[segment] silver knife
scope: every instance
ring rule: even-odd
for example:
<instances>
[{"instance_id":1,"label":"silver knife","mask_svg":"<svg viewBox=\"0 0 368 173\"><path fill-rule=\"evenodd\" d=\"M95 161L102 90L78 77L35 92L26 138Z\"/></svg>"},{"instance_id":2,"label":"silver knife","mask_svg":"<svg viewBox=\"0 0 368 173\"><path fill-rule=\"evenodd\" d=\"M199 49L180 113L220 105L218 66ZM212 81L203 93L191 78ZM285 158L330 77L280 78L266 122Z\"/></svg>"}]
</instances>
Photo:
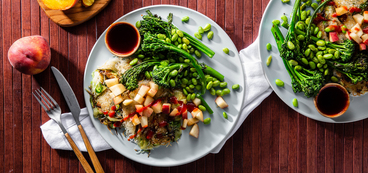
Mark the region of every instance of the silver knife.
<instances>
[{"instance_id":1,"label":"silver knife","mask_svg":"<svg viewBox=\"0 0 368 173\"><path fill-rule=\"evenodd\" d=\"M83 128L80 123L79 119L80 111L80 107L77 99L74 93L69 84L65 78L59 70L53 66L51 68L53 73L60 88L68 106L80 131L88 152L97 173L104 172L100 163L87 137Z\"/></svg>"}]
</instances>

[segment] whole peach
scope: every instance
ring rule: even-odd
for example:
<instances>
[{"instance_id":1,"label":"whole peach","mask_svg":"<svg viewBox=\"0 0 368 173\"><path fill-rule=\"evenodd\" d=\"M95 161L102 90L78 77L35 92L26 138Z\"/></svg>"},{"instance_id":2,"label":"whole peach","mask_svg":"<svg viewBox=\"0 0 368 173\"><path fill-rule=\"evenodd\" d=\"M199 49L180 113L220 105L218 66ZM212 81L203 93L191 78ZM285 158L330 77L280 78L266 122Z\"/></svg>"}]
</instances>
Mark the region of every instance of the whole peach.
<instances>
[{"instance_id":1,"label":"whole peach","mask_svg":"<svg viewBox=\"0 0 368 173\"><path fill-rule=\"evenodd\" d=\"M14 42L11 46L8 51L8 59L12 66L22 73L32 75L37 74L43 71L47 68L50 63L51 57L51 52L50 47L45 38L39 35L29 36L21 38Z\"/></svg>"}]
</instances>

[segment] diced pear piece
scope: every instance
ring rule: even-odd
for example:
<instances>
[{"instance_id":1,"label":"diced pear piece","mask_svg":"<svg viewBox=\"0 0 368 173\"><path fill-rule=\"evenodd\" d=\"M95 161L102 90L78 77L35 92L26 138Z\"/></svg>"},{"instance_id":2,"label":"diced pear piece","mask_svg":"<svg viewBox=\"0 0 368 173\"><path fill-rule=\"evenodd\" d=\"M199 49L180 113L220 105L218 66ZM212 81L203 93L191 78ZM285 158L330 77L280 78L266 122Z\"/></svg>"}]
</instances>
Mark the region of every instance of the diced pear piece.
<instances>
[{"instance_id":1,"label":"diced pear piece","mask_svg":"<svg viewBox=\"0 0 368 173\"><path fill-rule=\"evenodd\" d=\"M139 90L138 93L140 95L144 97L150 88L148 86L144 85L142 85Z\"/></svg>"},{"instance_id":2,"label":"diced pear piece","mask_svg":"<svg viewBox=\"0 0 368 173\"><path fill-rule=\"evenodd\" d=\"M144 106L147 106L151 104L154 100L151 96L147 96L144 102Z\"/></svg>"},{"instance_id":3,"label":"diced pear piece","mask_svg":"<svg viewBox=\"0 0 368 173\"><path fill-rule=\"evenodd\" d=\"M123 97L120 95L113 98L113 100L115 105L117 105L121 103L122 101L123 103Z\"/></svg>"},{"instance_id":4,"label":"diced pear piece","mask_svg":"<svg viewBox=\"0 0 368 173\"><path fill-rule=\"evenodd\" d=\"M364 11L363 16L365 24L366 23L368 23L368 11Z\"/></svg>"},{"instance_id":5,"label":"diced pear piece","mask_svg":"<svg viewBox=\"0 0 368 173\"><path fill-rule=\"evenodd\" d=\"M134 99L134 101L139 102L137 103L142 104L144 101L143 95L142 97L140 94L137 94Z\"/></svg>"},{"instance_id":6,"label":"diced pear piece","mask_svg":"<svg viewBox=\"0 0 368 173\"><path fill-rule=\"evenodd\" d=\"M228 106L228 105L225 101L221 96L218 96L215 100L216 104L222 109L229 107Z\"/></svg>"},{"instance_id":7,"label":"diced pear piece","mask_svg":"<svg viewBox=\"0 0 368 173\"><path fill-rule=\"evenodd\" d=\"M147 95L151 97L154 97L157 92L158 91L152 88L148 91Z\"/></svg>"},{"instance_id":8,"label":"diced pear piece","mask_svg":"<svg viewBox=\"0 0 368 173\"><path fill-rule=\"evenodd\" d=\"M156 113L161 113L162 111L162 101L159 101L157 102L153 105L152 106L153 111Z\"/></svg>"},{"instance_id":9,"label":"diced pear piece","mask_svg":"<svg viewBox=\"0 0 368 173\"><path fill-rule=\"evenodd\" d=\"M193 103L197 106L199 106L201 104L201 100L199 98L195 98L193 101Z\"/></svg>"},{"instance_id":10,"label":"diced pear piece","mask_svg":"<svg viewBox=\"0 0 368 173\"><path fill-rule=\"evenodd\" d=\"M199 120L203 122L203 113L200 109L196 108L191 112L194 117Z\"/></svg>"},{"instance_id":11,"label":"diced pear piece","mask_svg":"<svg viewBox=\"0 0 368 173\"><path fill-rule=\"evenodd\" d=\"M365 34L361 36L362 40L364 44L368 45L368 34Z\"/></svg>"},{"instance_id":12,"label":"diced pear piece","mask_svg":"<svg viewBox=\"0 0 368 173\"><path fill-rule=\"evenodd\" d=\"M149 84L151 89L153 89L157 91L159 87L157 84L152 81L150 81Z\"/></svg>"},{"instance_id":13,"label":"diced pear piece","mask_svg":"<svg viewBox=\"0 0 368 173\"><path fill-rule=\"evenodd\" d=\"M349 33L351 34L349 35L353 40L359 44L362 43L362 39L359 37L361 36L359 36L355 33L351 32L353 33Z\"/></svg>"},{"instance_id":14,"label":"diced pear piece","mask_svg":"<svg viewBox=\"0 0 368 173\"><path fill-rule=\"evenodd\" d=\"M340 16L347 13L348 12L348 8L345 6L343 6L335 9L336 11L337 16Z\"/></svg>"},{"instance_id":15,"label":"diced pear piece","mask_svg":"<svg viewBox=\"0 0 368 173\"><path fill-rule=\"evenodd\" d=\"M114 85L110 87L109 88L115 96L117 96L123 93L126 89L124 86L125 85L119 84L115 84L117 85Z\"/></svg>"},{"instance_id":16,"label":"diced pear piece","mask_svg":"<svg viewBox=\"0 0 368 173\"><path fill-rule=\"evenodd\" d=\"M351 28L351 33L355 33L358 37L361 37L363 34L363 32L359 24L357 23L356 25ZM350 37L352 37L351 34Z\"/></svg>"},{"instance_id":17,"label":"diced pear piece","mask_svg":"<svg viewBox=\"0 0 368 173\"><path fill-rule=\"evenodd\" d=\"M188 119L184 119L183 121L182 128L185 129L186 129L188 121Z\"/></svg>"},{"instance_id":18,"label":"diced pear piece","mask_svg":"<svg viewBox=\"0 0 368 173\"><path fill-rule=\"evenodd\" d=\"M362 25L364 20L364 19L363 15L359 14L355 14L354 16L353 14L353 17L356 23L359 23L357 24Z\"/></svg>"},{"instance_id":19,"label":"diced pear piece","mask_svg":"<svg viewBox=\"0 0 368 173\"><path fill-rule=\"evenodd\" d=\"M153 109L149 107L148 107L144 110L143 111L143 116L150 117L152 115L153 111Z\"/></svg>"},{"instance_id":20,"label":"diced pear piece","mask_svg":"<svg viewBox=\"0 0 368 173\"><path fill-rule=\"evenodd\" d=\"M170 114L170 116L177 116L177 115L179 112L177 108L176 108L172 110Z\"/></svg>"},{"instance_id":21,"label":"diced pear piece","mask_svg":"<svg viewBox=\"0 0 368 173\"><path fill-rule=\"evenodd\" d=\"M111 88L109 87L119 84L118 78L111 78L113 79L109 79L105 80L105 84L107 85L107 87Z\"/></svg>"},{"instance_id":22,"label":"diced pear piece","mask_svg":"<svg viewBox=\"0 0 368 173\"><path fill-rule=\"evenodd\" d=\"M142 116L143 114L143 105L135 105L136 111L137 112Z\"/></svg>"},{"instance_id":23,"label":"diced pear piece","mask_svg":"<svg viewBox=\"0 0 368 173\"><path fill-rule=\"evenodd\" d=\"M182 119L187 119L187 110L185 110L182 114Z\"/></svg>"},{"instance_id":24,"label":"diced pear piece","mask_svg":"<svg viewBox=\"0 0 368 173\"><path fill-rule=\"evenodd\" d=\"M190 118L189 120L188 118L188 122L187 125L190 126L191 126L199 122L199 120L195 118Z\"/></svg>"},{"instance_id":25,"label":"diced pear piece","mask_svg":"<svg viewBox=\"0 0 368 173\"><path fill-rule=\"evenodd\" d=\"M127 99L123 101L123 105L127 106L128 105L134 102L133 101L132 99Z\"/></svg>"},{"instance_id":26,"label":"diced pear piece","mask_svg":"<svg viewBox=\"0 0 368 173\"><path fill-rule=\"evenodd\" d=\"M136 113L131 119L131 123L132 122L134 126L139 125L141 123Z\"/></svg>"},{"instance_id":27,"label":"diced pear piece","mask_svg":"<svg viewBox=\"0 0 368 173\"><path fill-rule=\"evenodd\" d=\"M199 134L199 126L196 124L195 123L189 133L190 135L196 138L198 138Z\"/></svg>"},{"instance_id":28,"label":"diced pear piece","mask_svg":"<svg viewBox=\"0 0 368 173\"><path fill-rule=\"evenodd\" d=\"M144 116L140 116L139 119L142 127L144 128L148 127L148 117Z\"/></svg>"}]
</instances>

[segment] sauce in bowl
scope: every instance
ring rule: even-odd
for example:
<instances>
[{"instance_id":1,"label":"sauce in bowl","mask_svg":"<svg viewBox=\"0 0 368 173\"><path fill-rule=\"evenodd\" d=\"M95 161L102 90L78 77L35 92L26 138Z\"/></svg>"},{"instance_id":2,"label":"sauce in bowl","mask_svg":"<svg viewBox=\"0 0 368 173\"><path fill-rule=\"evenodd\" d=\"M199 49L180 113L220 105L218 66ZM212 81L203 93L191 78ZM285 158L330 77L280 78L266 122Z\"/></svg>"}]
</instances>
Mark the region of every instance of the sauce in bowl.
<instances>
[{"instance_id":1,"label":"sauce in bowl","mask_svg":"<svg viewBox=\"0 0 368 173\"><path fill-rule=\"evenodd\" d=\"M342 86L338 84L333 83L329 83L324 86L319 92L319 93L314 100L315 105L318 111L323 115L330 118L334 118L339 116L346 112L349 106L350 102L349 94L346 89Z\"/></svg>"},{"instance_id":2,"label":"sauce in bowl","mask_svg":"<svg viewBox=\"0 0 368 173\"><path fill-rule=\"evenodd\" d=\"M130 56L131 55L138 49L140 42L140 36L139 32L137 28L131 24L126 22L119 22L112 24L108 29L105 38L105 43L110 52L117 56L124 57Z\"/></svg>"}]
</instances>

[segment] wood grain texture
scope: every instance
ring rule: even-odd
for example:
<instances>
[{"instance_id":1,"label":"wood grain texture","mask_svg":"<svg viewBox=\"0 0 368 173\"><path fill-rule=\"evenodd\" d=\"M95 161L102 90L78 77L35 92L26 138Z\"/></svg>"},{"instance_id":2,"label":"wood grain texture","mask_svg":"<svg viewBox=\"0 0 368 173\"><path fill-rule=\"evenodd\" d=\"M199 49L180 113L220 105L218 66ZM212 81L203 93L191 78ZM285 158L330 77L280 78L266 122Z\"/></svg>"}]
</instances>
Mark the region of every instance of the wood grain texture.
<instances>
[{"instance_id":1,"label":"wood grain texture","mask_svg":"<svg viewBox=\"0 0 368 173\"><path fill-rule=\"evenodd\" d=\"M43 0L37 0L40 6L46 14L52 21L61 26L66 27L70 27L75 26L84 22L88 20L93 17L106 7L109 4L110 0L95 0L95 2L89 7L84 7L82 4L81 0L78 0L77 4L73 7L67 10L56 10L50 9L44 5Z\"/></svg>"},{"instance_id":2,"label":"wood grain texture","mask_svg":"<svg viewBox=\"0 0 368 173\"><path fill-rule=\"evenodd\" d=\"M239 50L248 46L257 38L261 18L269 0L118 0L113 0L99 14L80 25L68 28L63 28L51 21L39 6L37 0L1 0L0 5L0 112L0 172L85 172L73 151L52 150L43 138L39 126L48 121L49 118L34 98L30 96L30 92L41 86L46 89L59 104L63 112L67 112L68 108L52 75L49 68L44 72L34 76L23 75L12 68L7 59L7 50L13 42L21 37L31 35L43 35L51 45L52 55L51 64L58 68L66 77L79 100L80 106L84 106L82 85L84 68L90 51L98 38L111 23L123 15L141 7L157 4L175 4L199 11L215 21L228 33ZM368 172L368 120L346 124L334 124L318 122L307 118L299 114L285 104L273 93L258 107L252 112L239 129L218 154L210 154L194 162L175 167L163 168L149 166L132 161L112 150L97 152L96 154L105 172L142 172L146 173L161 172L186 173L205 172L305 172ZM87 153L82 153L90 165L92 164Z\"/></svg>"},{"instance_id":3,"label":"wood grain texture","mask_svg":"<svg viewBox=\"0 0 368 173\"><path fill-rule=\"evenodd\" d=\"M69 143L75 154L79 160L82 165L84 169L87 173L92 173L94 172L89 164L83 155L80 151L77 146L72 139L68 133L65 133L65 137L66 137Z\"/></svg>"}]
</instances>

